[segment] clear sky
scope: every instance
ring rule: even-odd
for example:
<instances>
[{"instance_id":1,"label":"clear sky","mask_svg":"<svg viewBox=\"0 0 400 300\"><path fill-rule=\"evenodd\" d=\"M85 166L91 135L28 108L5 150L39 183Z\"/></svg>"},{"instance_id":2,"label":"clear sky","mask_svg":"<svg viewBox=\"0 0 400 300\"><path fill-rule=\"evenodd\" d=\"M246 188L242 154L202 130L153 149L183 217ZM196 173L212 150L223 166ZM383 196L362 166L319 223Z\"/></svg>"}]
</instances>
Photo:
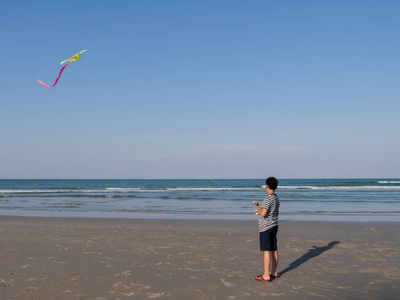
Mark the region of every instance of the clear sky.
<instances>
[{"instance_id":1,"label":"clear sky","mask_svg":"<svg viewBox=\"0 0 400 300\"><path fill-rule=\"evenodd\" d=\"M62 1L1 0L0 5L0 52L2 58L0 72L0 178L262 178L273 175L282 178L400 177L400 1L348 1L336 0L294 1L180 0ZM52 85L59 71L61 61L84 49L82 59L68 65L55 88L47 88L39 84L36 78Z\"/></svg>"}]
</instances>

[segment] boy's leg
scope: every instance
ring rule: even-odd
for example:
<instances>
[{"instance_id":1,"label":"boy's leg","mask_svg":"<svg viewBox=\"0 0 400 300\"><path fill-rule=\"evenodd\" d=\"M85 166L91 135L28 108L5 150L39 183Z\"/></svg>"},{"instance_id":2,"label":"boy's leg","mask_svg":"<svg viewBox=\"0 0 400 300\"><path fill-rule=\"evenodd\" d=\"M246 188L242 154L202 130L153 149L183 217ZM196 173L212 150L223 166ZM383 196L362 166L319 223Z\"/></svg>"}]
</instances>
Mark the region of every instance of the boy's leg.
<instances>
[{"instance_id":1,"label":"boy's leg","mask_svg":"<svg viewBox=\"0 0 400 300\"><path fill-rule=\"evenodd\" d=\"M277 246L277 238L278 226L277 226L273 228L272 244L272 249L276 249L272 251L271 252L271 264L270 275L271 273L274 277L278 277L277 270L277 268L279 257Z\"/></svg>"},{"instance_id":2,"label":"boy's leg","mask_svg":"<svg viewBox=\"0 0 400 300\"><path fill-rule=\"evenodd\" d=\"M279 257L278 251L277 250L275 251L271 251L271 265L270 274L276 277L278 275L277 272L276 273Z\"/></svg>"},{"instance_id":3,"label":"boy's leg","mask_svg":"<svg viewBox=\"0 0 400 300\"><path fill-rule=\"evenodd\" d=\"M263 277L265 280L269 280L270 278L270 272L272 257L272 251L265 251L263 252L264 258L264 272Z\"/></svg>"}]
</instances>

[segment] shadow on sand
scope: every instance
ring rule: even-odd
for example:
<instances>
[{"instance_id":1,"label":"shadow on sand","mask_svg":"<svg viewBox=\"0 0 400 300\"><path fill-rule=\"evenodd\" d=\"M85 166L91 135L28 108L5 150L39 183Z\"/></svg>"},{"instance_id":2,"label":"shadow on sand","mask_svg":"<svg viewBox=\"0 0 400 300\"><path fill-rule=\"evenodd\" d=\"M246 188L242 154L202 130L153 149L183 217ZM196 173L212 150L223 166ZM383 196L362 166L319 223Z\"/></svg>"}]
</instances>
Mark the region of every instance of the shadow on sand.
<instances>
[{"instance_id":1,"label":"shadow on sand","mask_svg":"<svg viewBox=\"0 0 400 300\"><path fill-rule=\"evenodd\" d=\"M288 267L280 272L279 273L280 276L295 269L309 260L331 249L336 245L340 243L339 241L331 241L327 246L319 247L315 246L311 246L314 248L308 250L308 252L303 255L296 260L291 263Z\"/></svg>"}]
</instances>

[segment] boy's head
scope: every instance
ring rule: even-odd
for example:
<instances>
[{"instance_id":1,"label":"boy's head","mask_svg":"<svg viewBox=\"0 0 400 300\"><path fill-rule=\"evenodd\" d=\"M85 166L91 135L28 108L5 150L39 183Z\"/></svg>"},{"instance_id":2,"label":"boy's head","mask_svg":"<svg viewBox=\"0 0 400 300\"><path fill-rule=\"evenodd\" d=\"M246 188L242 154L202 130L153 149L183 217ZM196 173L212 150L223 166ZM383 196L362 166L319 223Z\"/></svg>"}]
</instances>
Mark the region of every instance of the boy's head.
<instances>
[{"instance_id":1,"label":"boy's head","mask_svg":"<svg viewBox=\"0 0 400 300\"><path fill-rule=\"evenodd\" d=\"M278 180L274 177L270 177L266 179L266 185L269 189L274 190L276 190L278 186Z\"/></svg>"}]
</instances>

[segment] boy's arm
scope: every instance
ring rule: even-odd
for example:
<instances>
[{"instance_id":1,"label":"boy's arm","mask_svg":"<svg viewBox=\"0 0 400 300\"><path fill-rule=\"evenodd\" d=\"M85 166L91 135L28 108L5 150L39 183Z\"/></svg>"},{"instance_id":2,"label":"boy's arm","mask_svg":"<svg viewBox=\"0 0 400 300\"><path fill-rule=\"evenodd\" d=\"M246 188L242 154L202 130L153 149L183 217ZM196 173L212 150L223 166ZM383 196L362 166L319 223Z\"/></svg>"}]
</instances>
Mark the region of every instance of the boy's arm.
<instances>
[{"instance_id":1,"label":"boy's arm","mask_svg":"<svg viewBox=\"0 0 400 300\"><path fill-rule=\"evenodd\" d=\"M263 216L264 217L265 217L268 211L268 210L264 208L259 208L261 209L256 209L254 212L254 214Z\"/></svg>"}]
</instances>

